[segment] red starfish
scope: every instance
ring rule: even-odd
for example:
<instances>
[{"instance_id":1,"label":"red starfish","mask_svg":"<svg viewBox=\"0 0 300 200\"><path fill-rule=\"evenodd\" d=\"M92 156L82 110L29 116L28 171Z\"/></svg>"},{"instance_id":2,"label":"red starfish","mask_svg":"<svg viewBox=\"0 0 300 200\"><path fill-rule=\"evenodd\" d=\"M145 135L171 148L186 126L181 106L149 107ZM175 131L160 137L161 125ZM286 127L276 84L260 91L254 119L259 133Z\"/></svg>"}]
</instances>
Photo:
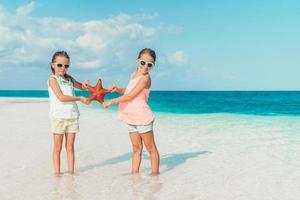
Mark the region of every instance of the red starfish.
<instances>
[{"instance_id":1,"label":"red starfish","mask_svg":"<svg viewBox=\"0 0 300 200\"><path fill-rule=\"evenodd\" d=\"M90 95L89 100L91 101L96 100L102 104L104 101L104 96L108 93L110 93L110 90L106 89L104 89L102 85L102 81L103 80L99 79L96 85L96 86L93 87L89 85L87 85L87 88L90 93Z\"/></svg>"}]
</instances>

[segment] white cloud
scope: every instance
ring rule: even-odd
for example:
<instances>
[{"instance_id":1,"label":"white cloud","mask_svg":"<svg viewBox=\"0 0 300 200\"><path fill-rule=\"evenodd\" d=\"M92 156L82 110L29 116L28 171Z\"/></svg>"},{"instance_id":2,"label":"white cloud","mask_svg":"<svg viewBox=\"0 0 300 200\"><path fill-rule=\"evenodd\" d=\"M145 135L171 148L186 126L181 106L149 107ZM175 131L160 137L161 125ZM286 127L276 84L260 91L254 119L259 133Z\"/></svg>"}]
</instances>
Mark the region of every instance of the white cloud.
<instances>
[{"instance_id":1,"label":"white cloud","mask_svg":"<svg viewBox=\"0 0 300 200\"><path fill-rule=\"evenodd\" d=\"M34 1L30 2L29 4L22 6L18 7L16 11L16 15L18 16L22 16L30 14L34 9Z\"/></svg>"},{"instance_id":2,"label":"white cloud","mask_svg":"<svg viewBox=\"0 0 300 200\"><path fill-rule=\"evenodd\" d=\"M34 1L26 5L18 8L12 13L7 11L4 7L0 5L0 74L2 78L7 74L7 80L11 80L11 74L13 74L15 79L27 77L26 84L18 86L17 88L26 88L31 84L30 88L43 88L42 82L40 86L34 85L35 79L29 75L34 74L37 76L47 76L50 72L49 67L49 63L54 52L58 50L65 50L71 55L71 74L80 80L85 79L96 80L99 78L104 78L106 84L117 81L125 85L129 75L135 68L135 59L139 50L145 47L154 47L162 34L177 34L183 28L161 23L156 19L160 16L156 13L152 14L130 14L122 13L108 18L91 20L79 21L65 18L51 17L35 17L30 14L34 11ZM182 74L187 73L187 68L182 67L183 64L189 64L188 57L181 49L169 54L164 54L164 52L159 52L157 66L157 70L153 71L153 77L170 85L170 77L174 78L174 70L177 75L176 79L180 80Z\"/></svg>"},{"instance_id":3,"label":"white cloud","mask_svg":"<svg viewBox=\"0 0 300 200\"><path fill-rule=\"evenodd\" d=\"M178 65L183 65L188 63L188 56L182 51L177 51L169 54L167 54L166 58L168 63Z\"/></svg>"},{"instance_id":4,"label":"white cloud","mask_svg":"<svg viewBox=\"0 0 300 200\"><path fill-rule=\"evenodd\" d=\"M97 66L102 66L102 61L100 60L95 60L91 61L83 62L78 63L78 65L84 68L89 68L91 69L99 67Z\"/></svg>"},{"instance_id":5,"label":"white cloud","mask_svg":"<svg viewBox=\"0 0 300 200\"><path fill-rule=\"evenodd\" d=\"M0 63L1 69L3 66L36 65L42 63L48 63L51 59L52 54L57 50L66 50L71 56L71 64L76 68L99 68L113 63L115 66L129 62L128 57L132 54L131 50L141 46L145 46L156 39L156 37L165 29L159 25L155 26L145 25L150 20L157 18L158 14L149 15L141 14L129 15L124 13L104 19L85 21L75 21L70 19L53 17L37 18L30 15L34 8L34 2L29 3L16 9L16 13L10 13L0 7ZM138 51L133 53L137 55Z\"/></svg>"}]
</instances>

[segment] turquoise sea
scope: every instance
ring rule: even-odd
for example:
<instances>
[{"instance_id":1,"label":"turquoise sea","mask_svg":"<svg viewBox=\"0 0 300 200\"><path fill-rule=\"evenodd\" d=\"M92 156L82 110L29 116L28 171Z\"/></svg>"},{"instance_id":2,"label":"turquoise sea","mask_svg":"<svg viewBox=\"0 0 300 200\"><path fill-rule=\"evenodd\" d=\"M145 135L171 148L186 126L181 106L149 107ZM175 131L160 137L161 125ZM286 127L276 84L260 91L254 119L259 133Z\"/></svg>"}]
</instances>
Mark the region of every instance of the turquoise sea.
<instances>
[{"instance_id":1,"label":"turquoise sea","mask_svg":"<svg viewBox=\"0 0 300 200\"><path fill-rule=\"evenodd\" d=\"M152 91L149 99L149 103L152 109L157 112L175 113L182 114L204 114L221 113L240 114L263 115L287 115L294 116L300 115L300 91ZM0 97L10 97L43 98L48 98L48 92L45 90L0 90ZM88 92L82 91L76 91L76 95L82 95L88 97ZM109 94L105 97L109 99L119 95L115 94Z\"/></svg>"}]
</instances>

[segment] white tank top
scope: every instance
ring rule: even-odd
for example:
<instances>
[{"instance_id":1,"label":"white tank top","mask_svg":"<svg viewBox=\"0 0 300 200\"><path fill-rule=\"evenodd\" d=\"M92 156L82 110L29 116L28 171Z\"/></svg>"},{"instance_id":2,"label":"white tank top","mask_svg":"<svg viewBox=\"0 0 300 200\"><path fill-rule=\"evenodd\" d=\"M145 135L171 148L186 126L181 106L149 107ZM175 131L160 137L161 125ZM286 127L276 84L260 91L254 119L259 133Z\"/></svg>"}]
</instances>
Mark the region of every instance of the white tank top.
<instances>
[{"instance_id":1,"label":"white tank top","mask_svg":"<svg viewBox=\"0 0 300 200\"><path fill-rule=\"evenodd\" d=\"M78 108L78 107L75 101L71 102L61 102L56 96L49 84L49 78L48 80L48 89L50 104L50 117L53 118L71 119L78 118L80 115ZM74 89L72 81L70 79L67 83L62 77L58 77L56 76L52 75L49 77L54 77L56 80L63 94L69 96L75 96L74 93Z\"/></svg>"}]
</instances>

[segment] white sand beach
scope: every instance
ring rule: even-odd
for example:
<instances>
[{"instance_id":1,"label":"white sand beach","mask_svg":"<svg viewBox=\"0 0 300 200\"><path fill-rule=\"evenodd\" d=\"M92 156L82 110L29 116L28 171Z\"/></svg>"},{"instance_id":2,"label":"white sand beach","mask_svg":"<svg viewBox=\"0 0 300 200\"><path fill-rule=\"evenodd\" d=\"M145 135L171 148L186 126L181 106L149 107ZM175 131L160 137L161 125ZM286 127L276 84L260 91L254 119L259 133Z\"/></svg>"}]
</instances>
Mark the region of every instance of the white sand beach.
<instances>
[{"instance_id":1,"label":"white sand beach","mask_svg":"<svg viewBox=\"0 0 300 200\"><path fill-rule=\"evenodd\" d=\"M150 166L148 154L144 151L140 175L130 175L131 159L131 145L126 128L121 122L117 120L115 110L93 109L78 103L81 112L80 125L81 132L77 134L75 149L76 155L76 173L73 177L67 174L66 155L64 149L62 155L62 177L54 177L52 166L52 150L53 138L50 128L48 113L49 108L48 99L0 98L0 146L1 150L0 159L0 200L19 199L29 200L42 199L49 199L53 200L68 199L76 200L83 199L157 199L166 200L170 199L229 200L299 200L300 188L300 117L265 117L257 116L216 114L194 115L180 115L156 113L155 134L157 144L161 159L161 174L155 178L150 176Z\"/></svg>"}]
</instances>

